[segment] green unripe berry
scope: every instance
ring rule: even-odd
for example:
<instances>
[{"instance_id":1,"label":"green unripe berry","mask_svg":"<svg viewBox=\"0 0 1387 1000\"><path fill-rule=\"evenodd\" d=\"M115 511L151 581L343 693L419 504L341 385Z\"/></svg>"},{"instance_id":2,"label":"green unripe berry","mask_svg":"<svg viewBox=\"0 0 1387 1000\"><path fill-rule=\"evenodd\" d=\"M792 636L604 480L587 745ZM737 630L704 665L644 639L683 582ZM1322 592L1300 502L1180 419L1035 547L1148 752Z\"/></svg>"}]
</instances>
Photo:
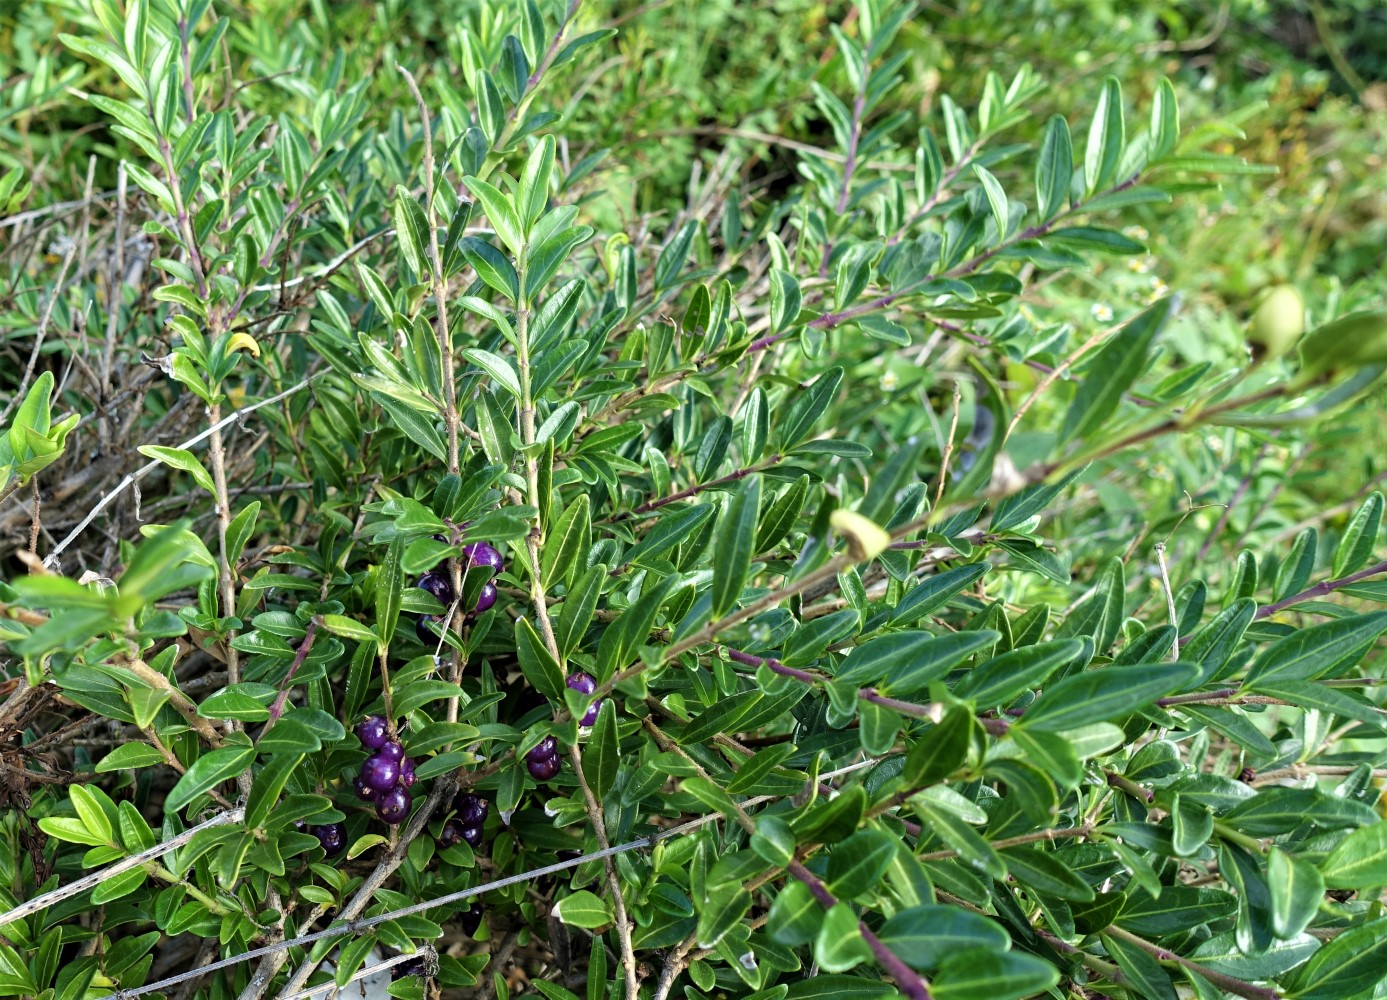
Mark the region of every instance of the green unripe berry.
<instances>
[{"instance_id":1,"label":"green unripe berry","mask_svg":"<svg viewBox=\"0 0 1387 1000\"><path fill-rule=\"evenodd\" d=\"M1289 285L1279 285L1270 289L1254 311L1247 329L1247 339L1251 346L1254 359L1259 363L1275 359L1290 350L1305 331L1305 313L1303 300L1296 289Z\"/></svg>"}]
</instances>

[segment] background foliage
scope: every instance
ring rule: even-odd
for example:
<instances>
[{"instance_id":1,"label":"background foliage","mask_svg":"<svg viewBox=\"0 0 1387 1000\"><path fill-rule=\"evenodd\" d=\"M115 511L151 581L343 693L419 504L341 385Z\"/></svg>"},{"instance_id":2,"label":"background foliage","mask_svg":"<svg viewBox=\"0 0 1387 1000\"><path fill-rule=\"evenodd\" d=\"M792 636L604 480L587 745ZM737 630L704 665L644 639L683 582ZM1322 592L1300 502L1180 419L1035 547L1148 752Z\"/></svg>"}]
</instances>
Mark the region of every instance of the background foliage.
<instances>
[{"instance_id":1,"label":"background foliage","mask_svg":"<svg viewBox=\"0 0 1387 1000\"><path fill-rule=\"evenodd\" d=\"M1380 637L1387 628L1381 549L1383 137L1385 17L1374 3L818 3L382 3L47 0L0 10L0 268L0 559L0 738L0 996L287 996L425 957L392 995L878 997L1381 997L1387 960ZM419 768L409 820L390 827L351 791L364 755L349 730L385 712ZM492 804L480 847L443 837L461 790ZM505 553L496 606L470 615L487 580L465 558L476 540ZM559 777L537 781L525 755L551 735L563 752ZM452 608L415 584L435 566L452 582ZM331 858L311 830L340 822L349 847ZM447 634L415 629L417 618L456 611ZM566 685L582 671L596 679L596 699Z\"/></svg>"}]
</instances>

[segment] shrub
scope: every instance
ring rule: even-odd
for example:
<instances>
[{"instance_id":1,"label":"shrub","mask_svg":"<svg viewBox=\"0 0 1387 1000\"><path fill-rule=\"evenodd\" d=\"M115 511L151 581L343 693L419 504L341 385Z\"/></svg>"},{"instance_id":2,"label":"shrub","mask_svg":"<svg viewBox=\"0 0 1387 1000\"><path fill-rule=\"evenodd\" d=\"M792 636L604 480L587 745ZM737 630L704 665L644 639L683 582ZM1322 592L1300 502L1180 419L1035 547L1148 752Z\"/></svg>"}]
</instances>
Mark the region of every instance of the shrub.
<instances>
[{"instance_id":1,"label":"shrub","mask_svg":"<svg viewBox=\"0 0 1387 1000\"><path fill-rule=\"evenodd\" d=\"M1162 80L1134 115L1116 77L1093 86L1085 116L1028 121L1044 83L1030 68L984 77L975 108L944 97L928 122L909 110L908 4L865 0L831 34L809 89L826 141L793 148L795 180L740 175L728 152L676 210L633 220L623 156L601 149L613 116L568 106L559 83L596 77L613 32L581 5L482 3L417 53L393 42L371 79L348 72L348 58L193 2L96 2L61 38L107 131L92 164L116 185L109 227L96 228L90 182L76 230L52 243L41 283L23 277L48 212L15 222L11 330L32 345L0 442L0 492L33 528L0 595L0 638L13 660L7 701L0 994L48 997L294 995L392 967L399 997L464 987L510 992L504 963L521 955L545 997L670 996L1017 998L1062 989L1134 996L1353 997L1380 989L1387 932L1377 899L1387 866L1378 802L1384 732L1372 655L1387 625L1377 550L1383 495L1339 483L1353 513L1329 545L1310 524L1288 545L1207 557L1229 520L1182 502L1180 486L1234 473L1209 442L1265 452L1287 427L1328 434L1387 369L1385 314L1315 306L1311 333L1298 295L1275 291L1247 333L1229 316L1191 362L1207 314L1112 259L1147 260L1131 212L1160 220L1187 191L1266 169L1208 147L1226 130L1181 127L1174 84ZM0 197L16 213L32 193L16 168ZM1115 511L1124 489L1150 531ZM1191 515L1209 529L1203 550L1182 527Z\"/></svg>"}]
</instances>

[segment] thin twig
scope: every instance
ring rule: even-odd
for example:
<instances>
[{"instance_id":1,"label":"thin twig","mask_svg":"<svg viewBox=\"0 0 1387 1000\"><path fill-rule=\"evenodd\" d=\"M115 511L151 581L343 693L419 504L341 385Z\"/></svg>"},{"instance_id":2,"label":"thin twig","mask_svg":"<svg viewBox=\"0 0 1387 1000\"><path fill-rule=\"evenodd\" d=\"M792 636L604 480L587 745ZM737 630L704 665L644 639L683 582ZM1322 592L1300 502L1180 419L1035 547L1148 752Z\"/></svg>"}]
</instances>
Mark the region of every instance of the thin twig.
<instances>
[{"instance_id":1,"label":"thin twig","mask_svg":"<svg viewBox=\"0 0 1387 1000\"><path fill-rule=\"evenodd\" d=\"M162 465L161 460L153 460L124 477L117 486L99 500L85 516L53 550L44 558L44 566L51 568L56 566L58 557L92 522L100 512L125 490ZM326 368L319 372L311 375L282 392L239 409L225 417L212 426L178 445L177 449L186 450L208 438L213 432L241 419L253 411L274 403L301 390L331 370Z\"/></svg>"}]
</instances>

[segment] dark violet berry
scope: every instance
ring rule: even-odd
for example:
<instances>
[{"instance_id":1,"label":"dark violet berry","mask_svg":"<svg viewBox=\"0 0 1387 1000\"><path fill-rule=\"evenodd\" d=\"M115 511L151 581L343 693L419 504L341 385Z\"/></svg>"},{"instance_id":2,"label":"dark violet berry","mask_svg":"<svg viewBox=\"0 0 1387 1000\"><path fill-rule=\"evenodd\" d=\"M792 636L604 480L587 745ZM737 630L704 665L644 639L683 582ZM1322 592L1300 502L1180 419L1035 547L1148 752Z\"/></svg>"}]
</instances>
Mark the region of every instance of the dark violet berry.
<instances>
[{"instance_id":1,"label":"dark violet berry","mask_svg":"<svg viewBox=\"0 0 1387 1000\"><path fill-rule=\"evenodd\" d=\"M398 763L405 757L402 744L397 740L392 740L383 745L377 752L377 755Z\"/></svg>"},{"instance_id":2,"label":"dark violet berry","mask_svg":"<svg viewBox=\"0 0 1387 1000\"><path fill-rule=\"evenodd\" d=\"M364 775L358 775L353 780L353 788L356 794L361 800L374 803L378 798L381 792L367 784Z\"/></svg>"},{"instance_id":3,"label":"dark violet berry","mask_svg":"<svg viewBox=\"0 0 1387 1000\"><path fill-rule=\"evenodd\" d=\"M366 759L362 766L361 775L365 784L381 793L385 793L398 783L400 770L397 760L385 756L382 750ZM383 798L378 801L378 806L384 802Z\"/></svg>"},{"instance_id":4,"label":"dark violet berry","mask_svg":"<svg viewBox=\"0 0 1387 1000\"><path fill-rule=\"evenodd\" d=\"M486 542L475 542L463 546L462 551L463 557L469 567L489 568L493 571L493 575L499 574L504 568L503 558L498 549Z\"/></svg>"},{"instance_id":5,"label":"dark violet berry","mask_svg":"<svg viewBox=\"0 0 1387 1000\"><path fill-rule=\"evenodd\" d=\"M423 956L418 956L410 960L400 963L391 968L391 981L396 981L411 976L424 976L426 971Z\"/></svg>"},{"instance_id":6,"label":"dark violet berry","mask_svg":"<svg viewBox=\"0 0 1387 1000\"><path fill-rule=\"evenodd\" d=\"M548 781L557 776L561 769L561 764L557 754L549 757L532 760L528 760L527 767L530 774L536 781Z\"/></svg>"},{"instance_id":7,"label":"dark violet berry","mask_svg":"<svg viewBox=\"0 0 1387 1000\"><path fill-rule=\"evenodd\" d=\"M480 847L483 841L484 836L482 827L478 826L470 826L462 829L461 834L463 840L475 849Z\"/></svg>"},{"instance_id":8,"label":"dark violet berry","mask_svg":"<svg viewBox=\"0 0 1387 1000\"><path fill-rule=\"evenodd\" d=\"M392 824L397 824L401 822L408 816L411 800L408 792L402 785L396 784L387 791L382 793L376 805L377 816L383 821Z\"/></svg>"},{"instance_id":9,"label":"dark violet berry","mask_svg":"<svg viewBox=\"0 0 1387 1000\"><path fill-rule=\"evenodd\" d=\"M486 800L471 794L461 794L454 800L454 807L458 818L464 825L479 826L483 824L489 811L489 804Z\"/></svg>"},{"instance_id":10,"label":"dark violet berry","mask_svg":"<svg viewBox=\"0 0 1387 1000\"><path fill-rule=\"evenodd\" d=\"M557 756L557 742L555 736L549 735L544 738L526 754L527 761L533 762Z\"/></svg>"},{"instance_id":11,"label":"dark violet berry","mask_svg":"<svg viewBox=\"0 0 1387 1000\"><path fill-rule=\"evenodd\" d=\"M442 848L454 846L463 840L463 826L458 819L454 818L447 821L440 832L437 843Z\"/></svg>"},{"instance_id":12,"label":"dark violet berry","mask_svg":"<svg viewBox=\"0 0 1387 1000\"><path fill-rule=\"evenodd\" d=\"M327 857L334 857L341 853L346 847L346 831L343 823L334 823L325 825L310 827L309 832L317 838Z\"/></svg>"},{"instance_id":13,"label":"dark violet berry","mask_svg":"<svg viewBox=\"0 0 1387 1000\"><path fill-rule=\"evenodd\" d=\"M585 695L591 695L596 689L596 683L595 678L585 672L579 671L568 676L566 680L567 687ZM580 726L590 726L594 724L601 709L602 699L598 699L590 705L580 721Z\"/></svg>"},{"instance_id":14,"label":"dark violet berry","mask_svg":"<svg viewBox=\"0 0 1387 1000\"><path fill-rule=\"evenodd\" d=\"M441 616L429 615L421 615L418 619L416 625L416 635L421 643L431 648L438 647L438 637L428 626L440 621Z\"/></svg>"},{"instance_id":15,"label":"dark violet berry","mask_svg":"<svg viewBox=\"0 0 1387 1000\"><path fill-rule=\"evenodd\" d=\"M433 570L420 577L417 586L429 593L446 607L452 605L454 598L454 594L450 578L446 573L438 570Z\"/></svg>"},{"instance_id":16,"label":"dark violet berry","mask_svg":"<svg viewBox=\"0 0 1387 1000\"><path fill-rule=\"evenodd\" d=\"M365 748L375 750L385 745L389 739L389 726L387 721L382 715L370 715L355 726L355 732L360 742Z\"/></svg>"},{"instance_id":17,"label":"dark violet berry","mask_svg":"<svg viewBox=\"0 0 1387 1000\"><path fill-rule=\"evenodd\" d=\"M479 903L474 903L468 909L461 912L456 916L465 934L469 937L474 936L480 926L484 911Z\"/></svg>"},{"instance_id":18,"label":"dark violet berry","mask_svg":"<svg viewBox=\"0 0 1387 1000\"><path fill-rule=\"evenodd\" d=\"M414 760L406 756L400 762L400 781L407 788L413 787L417 779Z\"/></svg>"},{"instance_id":19,"label":"dark violet berry","mask_svg":"<svg viewBox=\"0 0 1387 1000\"><path fill-rule=\"evenodd\" d=\"M585 672L579 671L568 675L566 682L567 687L585 695L591 695L596 689L596 682L594 678Z\"/></svg>"},{"instance_id":20,"label":"dark violet berry","mask_svg":"<svg viewBox=\"0 0 1387 1000\"><path fill-rule=\"evenodd\" d=\"M488 610L495 605L498 594L497 588L493 582L489 581L484 584L473 612L479 614Z\"/></svg>"}]
</instances>

